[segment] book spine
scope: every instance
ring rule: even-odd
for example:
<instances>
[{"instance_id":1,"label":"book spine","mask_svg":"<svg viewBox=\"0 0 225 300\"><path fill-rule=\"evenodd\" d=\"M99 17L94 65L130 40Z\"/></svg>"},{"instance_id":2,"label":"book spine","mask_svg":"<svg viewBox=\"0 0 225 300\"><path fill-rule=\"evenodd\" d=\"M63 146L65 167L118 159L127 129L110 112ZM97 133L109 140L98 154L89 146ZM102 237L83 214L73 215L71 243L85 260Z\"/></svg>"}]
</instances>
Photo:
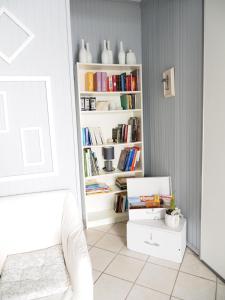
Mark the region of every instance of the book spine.
<instances>
[{"instance_id":1,"label":"book spine","mask_svg":"<svg viewBox=\"0 0 225 300\"><path fill-rule=\"evenodd\" d=\"M112 92L113 91L113 87L112 76L108 76L107 79L107 90L108 92Z\"/></svg>"},{"instance_id":2,"label":"book spine","mask_svg":"<svg viewBox=\"0 0 225 300\"><path fill-rule=\"evenodd\" d=\"M107 73L105 72L101 72L101 88L103 92L106 92L107 90Z\"/></svg>"},{"instance_id":3,"label":"book spine","mask_svg":"<svg viewBox=\"0 0 225 300\"><path fill-rule=\"evenodd\" d=\"M94 87L95 91L100 92L101 90L101 72L96 72L94 75Z\"/></svg>"},{"instance_id":4,"label":"book spine","mask_svg":"<svg viewBox=\"0 0 225 300\"><path fill-rule=\"evenodd\" d=\"M116 75L112 75L112 84L114 93L116 90L117 92L117 84L116 79Z\"/></svg>"},{"instance_id":5,"label":"book spine","mask_svg":"<svg viewBox=\"0 0 225 300\"><path fill-rule=\"evenodd\" d=\"M85 97L84 103L85 107L85 111L89 111L90 109L90 99L87 97Z\"/></svg>"},{"instance_id":6,"label":"book spine","mask_svg":"<svg viewBox=\"0 0 225 300\"><path fill-rule=\"evenodd\" d=\"M87 72L85 78L85 89L88 91L94 91L94 76L93 72Z\"/></svg>"}]
</instances>

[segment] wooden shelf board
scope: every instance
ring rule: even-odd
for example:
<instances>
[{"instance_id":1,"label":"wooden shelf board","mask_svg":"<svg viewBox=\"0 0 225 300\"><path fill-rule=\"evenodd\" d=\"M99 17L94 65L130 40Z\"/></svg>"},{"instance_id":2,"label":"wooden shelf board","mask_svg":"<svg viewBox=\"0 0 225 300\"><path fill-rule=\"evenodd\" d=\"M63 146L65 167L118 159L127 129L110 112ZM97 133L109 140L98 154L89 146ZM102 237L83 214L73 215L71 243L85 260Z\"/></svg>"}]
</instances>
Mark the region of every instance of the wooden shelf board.
<instances>
[{"instance_id":1,"label":"wooden shelf board","mask_svg":"<svg viewBox=\"0 0 225 300\"><path fill-rule=\"evenodd\" d=\"M135 142L121 143L113 143L105 144L95 145L83 146L83 149L92 148L99 148L103 147L116 146L132 146L142 144L142 141L137 141L139 142Z\"/></svg>"},{"instance_id":2,"label":"wooden shelf board","mask_svg":"<svg viewBox=\"0 0 225 300\"><path fill-rule=\"evenodd\" d=\"M92 63L91 64L85 63L77 63L77 64L79 67L79 69L88 70L109 70L107 69L114 70L131 70L140 69L141 67L141 65L139 64L132 65L124 64L123 65L117 64L110 64Z\"/></svg>"},{"instance_id":3,"label":"wooden shelf board","mask_svg":"<svg viewBox=\"0 0 225 300\"><path fill-rule=\"evenodd\" d=\"M101 95L108 96L112 95L117 96L125 94L139 94L142 92L140 91L123 91L107 92L103 92L99 91L101 92L93 91L80 91L80 95L92 95L99 96Z\"/></svg>"},{"instance_id":4,"label":"wooden shelf board","mask_svg":"<svg viewBox=\"0 0 225 300\"><path fill-rule=\"evenodd\" d=\"M110 114L115 113L117 114L122 113L126 113L128 114L136 112L140 112L143 110L141 109L129 109L125 110L108 110L104 111L106 110L102 111L101 110L89 111L81 111L81 115L94 114Z\"/></svg>"},{"instance_id":5,"label":"wooden shelf board","mask_svg":"<svg viewBox=\"0 0 225 300\"><path fill-rule=\"evenodd\" d=\"M102 211L92 212L88 213L88 227L93 227L107 224L125 221L126 220L128 219L128 214L127 212L121 213L115 213L115 211L113 210L106 210Z\"/></svg>"},{"instance_id":6,"label":"wooden shelf board","mask_svg":"<svg viewBox=\"0 0 225 300\"><path fill-rule=\"evenodd\" d=\"M111 195L120 193L125 192L127 192L127 190L122 190L118 187L115 185L111 186L110 185L111 190L112 191L100 193L90 194L86 194L86 197L92 197L101 196L99 197L104 196Z\"/></svg>"},{"instance_id":7,"label":"wooden shelf board","mask_svg":"<svg viewBox=\"0 0 225 300\"><path fill-rule=\"evenodd\" d=\"M110 176L121 175L125 175L138 173L142 173L143 171L144 170L140 169L132 171L121 171L117 169L115 171L111 172L105 172L102 170L99 175L92 176L86 177L85 176L85 180L88 180L97 178L105 176Z\"/></svg>"}]
</instances>

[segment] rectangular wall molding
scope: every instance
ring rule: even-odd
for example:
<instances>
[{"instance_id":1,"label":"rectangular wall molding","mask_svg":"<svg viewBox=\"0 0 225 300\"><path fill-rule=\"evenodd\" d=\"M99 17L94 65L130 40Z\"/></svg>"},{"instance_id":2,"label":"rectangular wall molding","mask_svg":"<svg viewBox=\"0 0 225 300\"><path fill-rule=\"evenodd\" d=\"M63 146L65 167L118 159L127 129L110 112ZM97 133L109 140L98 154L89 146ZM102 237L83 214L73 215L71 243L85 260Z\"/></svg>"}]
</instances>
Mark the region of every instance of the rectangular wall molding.
<instances>
[{"instance_id":1,"label":"rectangular wall molding","mask_svg":"<svg viewBox=\"0 0 225 300\"><path fill-rule=\"evenodd\" d=\"M7 96L5 91L0 91L0 133L5 133L9 132L9 128L8 111L7 100Z\"/></svg>"},{"instance_id":2,"label":"rectangular wall molding","mask_svg":"<svg viewBox=\"0 0 225 300\"><path fill-rule=\"evenodd\" d=\"M39 127L30 127L26 128L21 128L20 133L21 133L21 137L22 153L23 157L24 167L35 166L39 166L44 164L45 163L44 150L43 140L42 129Z\"/></svg>"}]
</instances>

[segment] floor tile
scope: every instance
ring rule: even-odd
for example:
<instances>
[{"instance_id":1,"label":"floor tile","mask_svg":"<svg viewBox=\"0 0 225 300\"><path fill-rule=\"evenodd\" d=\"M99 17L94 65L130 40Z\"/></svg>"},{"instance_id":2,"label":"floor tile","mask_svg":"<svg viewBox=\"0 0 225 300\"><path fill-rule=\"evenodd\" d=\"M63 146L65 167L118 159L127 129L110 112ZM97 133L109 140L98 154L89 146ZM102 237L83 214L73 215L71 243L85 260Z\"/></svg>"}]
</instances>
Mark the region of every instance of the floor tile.
<instances>
[{"instance_id":1,"label":"floor tile","mask_svg":"<svg viewBox=\"0 0 225 300\"><path fill-rule=\"evenodd\" d=\"M93 228L96 230L104 232L108 232L110 229L114 224L106 224L108 225L103 225Z\"/></svg>"},{"instance_id":2,"label":"floor tile","mask_svg":"<svg viewBox=\"0 0 225 300\"><path fill-rule=\"evenodd\" d=\"M93 282L95 283L100 276L101 274L102 273L98 271L93 269L92 271L93 277Z\"/></svg>"},{"instance_id":3,"label":"floor tile","mask_svg":"<svg viewBox=\"0 0 225 300\"><path fill-rule=\"evenodd\" d=\"M159 258L151 256L148 259L148 261L154 264L155 264L167 267L173 269L178 270L180 266L180 264L172 261L166 260Z\"/></svg>"},{"instance_id":4,"label":"floor tile","mask_svg":"<svg viewBox=\"0 0 225 300\"><path fill-rule=\"evenodd\" d=\"M217 286L217 291L216 300L225 300L225 285L223 284L218 283Z\"/></svg>"},{"instance_id":5,"label":"floor tile","mask_svg":"<svg viewBox=\"0 0 225 300\"><path fill-rule=\"evenodd\" d=\"M177 271L172 269L167 268L157 265L149 263L147 263L144 268L139 277L137 281L138 284L148 287L166 294L170 295L172 291L177 275Z\"/></svg>"},{"instance_id":6,"label":"floor tile","mask_svg":"<svg viewBox=\"0 0 225 300\"><path fill-rule=\"evenodd\" d=\"M186 247L185 254L191 254L196 255L189 247Z\"/></svg>"},{"instance_id":7,"label":"floor tile","mask_svg":"<svg viewBox=\"0 0 225 300\"><path fill-rule=\"evenodd\" d=\"M170 298L170 296L166 295L156 291L146 288L136 285L132 288L132 289L127 298L127 300L151 300L149 299L156 300L169 300Z\"/></svg>"},{"instance_id":8,"label":"floor tile","mask_svg":"<svg viewBox=\"0 0 225 300\"><path fill-rule=\"evenodd\" d=\"M120 254L121 254L131 257L145 261L147 260L148 256L148 255L140 253L139 252L133 251L129 249L125 246L120 250Z\"/></svg>"},{"instance_id":9,"label":"floor tile","mask_svg":"<svg viewBox=\"0 0 225 300\"><path fill-rule=\"evenodd\" d=\"M85 232L86 237L87 241L87 244L90 245L94 245L104 234L104 232L102 232L92 229L86 229Z\"/></svg>"},{"instance_id":10,"label":"floor tile","mask_svg":"<svg viewBox=\"0 0 225 300\"><path fill-rule=\"evenodd\" d=\"M216 281L216 277L214 273L210 270L207 267L204 263L199 260L198 256L195 255L185 254L180 270L183 272L202 277L207 279Z\"/></svg>"},{"instance_id":11,"label":"floor tile","mask_svg":"<svg viewBox=\"0 0 225 300\"><path fill-rule=\"evenodd\" d=\"M111 252L97 248L93 247L90 251L89 253L90 255L93 269L100 271L104 271L105 269L112 260L114 258L115 254L112 252Z\"/></svg>"},{"instance_id":12,"label":"floor tile","mask_svg":"<svg viewBox=\"0 0 225 300\"><path fill-rule=\"evenodd\" d=\"M96 243L96 247L97 247L111 251L116 252L118 252L125 244L125 238L123 237L110 234L107 234Z\"/></svg>"},{"instance_id":13,"label":"floor tile","mask_svg":"<svg viewBox=\"0 0 225 300\"><path fill-rule=\"evenodd\" d=\"M177 279L173 293L173 296L186 300L215 300L216 283L202 278L180 272Z\"/></svg>"},{"instance_id":14,"label":"floor tile","mask_svg":"<svg viewBox=\"0 0 225 300\"><path fill-rule=\"evenodd\" d=\"M98 280L95 285L94 292L94 299L97 300L125 300L126 297L132 285L130 282L116 278L112 276L106 274L102 274L100 278Z\"/></svg>"},{"instance_id":15,"label":"floor tile","mask_svg":"<svg viewBox=\"0 0 225 300\"><path fill-rule=\"evenodd\" d=\"M105 273L130 281L135 281L140 273L145 263L146 262L142 261L129 257L121 255L118 255L108 267L105 271Z\"/></svg>"},{"instance_id":16,"label":"floor tile","mask_svg":"<svg viewBox=\"0 0 225 300\"><path fill-rule=\"evenodd\" d=\"M117 223L112 226L109 231L109 233L121 236L126 236L126 223L122 222L118 223Z\"/></svg>"}]
</instances>

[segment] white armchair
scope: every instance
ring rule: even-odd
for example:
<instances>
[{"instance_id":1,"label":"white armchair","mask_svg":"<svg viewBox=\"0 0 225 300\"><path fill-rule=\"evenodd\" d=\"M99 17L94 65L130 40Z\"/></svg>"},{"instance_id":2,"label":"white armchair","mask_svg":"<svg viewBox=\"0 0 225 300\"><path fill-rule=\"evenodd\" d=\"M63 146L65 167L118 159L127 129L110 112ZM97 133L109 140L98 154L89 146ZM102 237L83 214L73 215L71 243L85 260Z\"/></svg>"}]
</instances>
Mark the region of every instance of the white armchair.
<instances>
[{"instance_id":1,"label":"white armchair","mask_svg":"<svg viewBox=\"0 0 225 300\"><path fill-rule=\"evenodd\" d=\"M93 300L93 285L91 265L81 220L80 211L78 204L72 193L67 191L56 191L52 192L47 192L16 196L4 197L0 197L0 274L2 275L0 279L0 300L8 299L17 300L30 299L53 300ZM65 264L69 280L67 288L59 290L61 283L56 280L62 279L56 274L49 274L51 283L54 283L58 289L52 290L47 288L48 280L44 280L50 271L44 273L43 277L36 275L38 268L26 271L26 276L20 272L21 262L17 267L17 262L22 258L29 266L34 262L34 257L38 257L38 263L41 264L39 254L46 256L45 251L48 251L50 256L55 254L54 245L61 245L63 257L62 260ZM31 252L30 257L33 257L29 263L27 262L28 252ZM60 264L60 272L64 272ZM54 262L54 256L50 260ZM57 274L57 268L51 268L56 271ZM42 264L40 269L43 270ZM30 280L29 274L32 275Z\"/></svg>"}]
</instances>

